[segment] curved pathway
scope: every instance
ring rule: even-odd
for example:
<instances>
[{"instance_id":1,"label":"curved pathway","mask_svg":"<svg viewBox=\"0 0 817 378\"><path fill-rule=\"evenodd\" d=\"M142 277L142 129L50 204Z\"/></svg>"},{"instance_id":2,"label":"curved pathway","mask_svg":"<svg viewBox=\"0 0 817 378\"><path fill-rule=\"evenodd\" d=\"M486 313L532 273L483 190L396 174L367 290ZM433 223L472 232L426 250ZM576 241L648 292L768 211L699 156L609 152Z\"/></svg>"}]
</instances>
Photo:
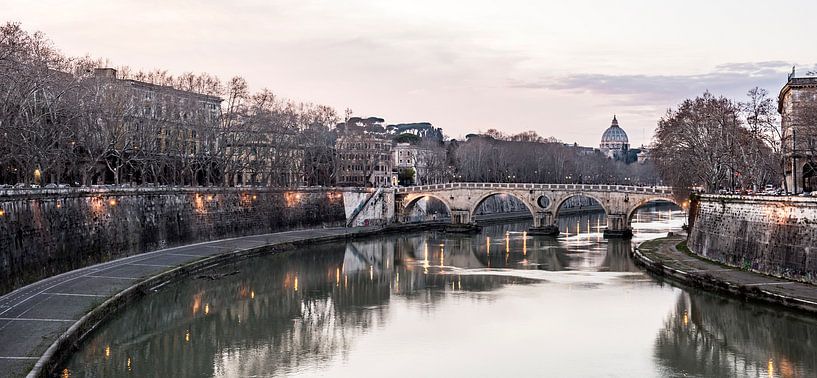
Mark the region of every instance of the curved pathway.
<instances>
[{"instance_id":1,"label":"curved pathway","mask_svg":"<svg viewBox=\"0 0 817 378\"><path fill-rule=\"evenodd\" d=\"M769 276L763 274L723 265L696 255L678 250L677 245L687 239L683 236L672 236L665 238L652 240L644 242L633 251L636 261L655 273L675 279L685 284L773 304L780 305L812 313L817 315L817 285Z\"/></svg>"},{"instance_id":2,"label":"curved pathway","mask_svg":"<svg viewBox=\"0 0 817 378\"><path fill-rule=\"evenodd\" d=\"M223 254L234 253L287 243L319 239L330 239L371 233L378 230L372 227L362 228L336 228L299 230L218 240L170 248L131 256L68 272L33 283L0 297L0 377L23 376L30 372L40 358L58 338L81 318L109 298L139 282L163 272L205 258Z\"/></svg>"}]
</instances>

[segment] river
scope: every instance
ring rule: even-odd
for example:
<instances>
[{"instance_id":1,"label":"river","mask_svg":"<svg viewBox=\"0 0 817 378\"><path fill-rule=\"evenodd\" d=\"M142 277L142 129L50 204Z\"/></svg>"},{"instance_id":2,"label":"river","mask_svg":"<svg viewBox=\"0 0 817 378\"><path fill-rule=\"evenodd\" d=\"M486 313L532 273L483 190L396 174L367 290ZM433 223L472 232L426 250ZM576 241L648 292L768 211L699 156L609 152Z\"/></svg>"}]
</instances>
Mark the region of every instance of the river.
<instances>
[{"instance_id":1,"label":"river","mask_svg":"<svg viewBox=\"0 0 817 378\"><path fill-rule=\"evenodd\" d=\"M599 226L604 225L603 213L561 217L559 225L566 234L557 240L526 235L527 221L485 227L479 235L456 235L434 232L388 235L356 241L318 245L291 252L252 258L219 268L215 273L228 273L222 279L192 278L175 284L134 303L93 333L60 371L71 376L121 376L182 377L221 376L609 376L632 377L671 376L817 376L817 320L776 307L751 303L678 286L652 276L634 264L629 254L636 243L680 230L685 215L659 207L638 212L634 225L636 235L632 241L602 239Z\"/></svg>"}]
</instances>

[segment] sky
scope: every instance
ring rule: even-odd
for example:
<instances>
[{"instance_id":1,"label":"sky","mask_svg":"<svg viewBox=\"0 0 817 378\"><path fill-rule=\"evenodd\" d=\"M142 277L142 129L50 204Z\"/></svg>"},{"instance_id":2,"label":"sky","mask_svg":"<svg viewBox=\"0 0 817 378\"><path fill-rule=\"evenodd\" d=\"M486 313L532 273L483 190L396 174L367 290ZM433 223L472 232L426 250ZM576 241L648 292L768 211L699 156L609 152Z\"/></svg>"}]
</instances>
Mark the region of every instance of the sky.
<instances>
[{"instance_id":1,"label":"sky","mask_svg":"<svg viewBox=\"0 0 817 378\"><path fill-rule=\"evenodd\" d=\"M60 1L0 0L0 22L19 22L26 30L43 32L67 55L87 55L108 59L112 66L126 65L139 69L166 69L172 73L207 72L225 79L238 75L245 77L255 91L266 87L281 96L335 107L341 115L347 107L359 116L378 116L390 123L429 121L453 138L494 128L509 134L529 130L570 143L596 146L615 113L632 146L649 144L658 119L684 99L706 92L742 100L748 90L758 85L776 96L795 64L799 75L814 69L817 57L813 39L817 34L817 1L694 0L678 1L632 0L613 1L363 0L218 0L90 0Z\"/></svg>"}]
</instances>

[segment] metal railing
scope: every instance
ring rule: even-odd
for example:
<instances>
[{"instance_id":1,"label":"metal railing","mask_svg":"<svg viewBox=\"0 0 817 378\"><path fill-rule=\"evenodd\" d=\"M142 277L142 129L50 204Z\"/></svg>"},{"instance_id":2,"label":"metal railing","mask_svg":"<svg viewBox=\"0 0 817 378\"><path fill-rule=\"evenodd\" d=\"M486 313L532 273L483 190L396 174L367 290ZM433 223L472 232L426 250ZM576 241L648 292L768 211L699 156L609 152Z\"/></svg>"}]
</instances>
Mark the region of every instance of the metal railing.
<instances>
[{"instance_id":1,"label":"metal railing","mask_svg":"<svg viewBox=\"0 0 817 378\"><path fill-rule=\"evenodd\" d=\"M670 187L664 187L662 186L654 187L616 185L590 184L549 184L527 183L481 183L460 182L454 183L425 185L405 187L400 187L395 189L395 194L405 194L423 192L430 192L443 190L464 189L489 189L512 190L532 190L539 191L543 190L560 191L583 191L606 192L646 193L653 194L672 194L674 190Z\"/></svg>"}]
</instances>

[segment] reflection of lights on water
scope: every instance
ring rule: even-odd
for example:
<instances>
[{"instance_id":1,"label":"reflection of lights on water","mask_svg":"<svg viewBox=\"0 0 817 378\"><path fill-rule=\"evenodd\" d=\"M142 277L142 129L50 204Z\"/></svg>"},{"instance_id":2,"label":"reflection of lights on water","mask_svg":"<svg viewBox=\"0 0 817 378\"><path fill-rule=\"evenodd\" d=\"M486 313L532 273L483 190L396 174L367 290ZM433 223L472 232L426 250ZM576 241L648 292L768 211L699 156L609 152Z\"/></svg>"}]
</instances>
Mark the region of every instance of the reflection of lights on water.
<instances>
[{"instance_id":1,"label":"reflection of lights on water","mask_svg":"<svg viewBox=\"0 0 817 378\"><path fill-rule=\"evenodd\" d=\"M683 315L683 322L684 326L687 326L689 321L688 314L685 312Z\"/></svg>"},{"instance_id":2,"label":"reflection of lights on water","mask_svg":"<svg viewBox=\"0 0 817 378\"><path fill-rule=\"evenodd\" d=\"M64 368L62 372L61 378L69 378L70 376L70 372L68 368Z\"/></svg>"},{"instance_id":3,"label":"reflection of lights on water","mask_svg":"<svg viewBox=\"0 0 817 378\"><path fill-rule=\"evenodd\" d=\"M344 275L344 287L346 288L348 285L348 276L346 275Z\"/></svg>"},{"instance_id":4,"label":"reflection of lights on water","mask_svg":"<svg viewBox=\"0 0 817 378\"><path fill-rule=\"evenodd\" d=\"M209 304L205 304L204 310L204 314L207 315L209 314Z\"/></svg>"},{"instance_id":5,"label":"reflection of lights on water","mask_svg":"<svg viewBox=\"0 0 817 378\"><path fill-rule=\"evenodd\" d=\"M106 359L110 357L110 346L108 345L106 345L104 350L104 354Z\"/></svg>"},{"instance_id":6,"label":"reflection of lights on water","mask_svg":"<svg viewBox=\"0 0 817 378\"><path fill-rule=\"evenodd\" d=\"M298 286L299 282L298 280L298 276L295 276L294 281L294 291L298 292Z\"/></svg>"},{"instance_id":7,"label":"reflection of lights on water","mask_svg":"<svg viewBox=\"0 0 817 378\"><path fill-rule=\"evenodd\" d=\"M490 237L486 237L486 252L489 256L490 254Z\"/></svg>"},{"instance_id":8,"label":"reflection of lights on water","mask_svg":"<svg viewBox=\"0 0 817 378\"><path fill-rule=\"evenodd\" d=\"M194 302L192 308L192 310L194 315L198 312L201 307L201 303L202 297L201 293L194 295Z\"/></svg>"},{"instance_id":9,"label":"reflection of lights on water","mask_svg":"<svg viewBox=\"0 0 817 378\"><path fill-rule=\"evenodd\" d=\"M251 291L250 294L250 298L253 299L255 298L255 294L254 291Z\"/></svg>"},{"instance_id":10,"label":"reflection of lights on water","mask_svg":"<svg viewBox=\"0 0 817 378\"><path fill-rule=\"evenodd\" d=\"M187 330L185 332L185 341L188 342L190 341L190 332L191 331Z\"/></svg>"},{"instance_id":11,"label":"reflection of lights on water","mask_svg":"<svg viewBox=\"0 0 817 378\"><path fill-rule=\"evenodd\" d=\"M526 256L527 248L527 231L523 232L523 256Z\"/></svg>"},{"instance_id":12,"label":"reflection of lights on water","mask_svg":"<svg viewBox=\"0 0 817 378\"><path fill-rule=\"evenodd\" d=\"M132 361L130 357L128 357L127 360L127 367L128 371L131 371L132 369Z\"/></svg>"},{"instance_id":13,"label":"reflection of lights on water","mask_svg":"<svg viewBox=\"0 0 817 378\"><path fill-rule=\"evenodd\" d=\"M370 277L370 281L373 281L373 265L370 265L369 269Z\"/></svg>"},{"instance_id":14,"label":"reflection of lights on water","mask_svg":"<svg viewBox=\"0 0 817 378\"><path fill-rule=\"evenodd\" d=\"M509 237L509 233L506 232L505 239L505 251L507 255L510 251L509 244L510 240Z\"/></svg>"},{"instance_id":15,"label":"reflection of lights on water","mask_svg":"<svg viewBox=\"0 0 817 378\"><path fill-rule=\"evenodd\" d=\"M771 377L775 376L774 375L774 363L772 359L769 359L768 362L768 375Z\"/></svg>"},{"instance_id":16,"label":"reflection of lights on water","mask_svg":"<svg viewBox=\"0 0 817 378\"><path fill-rule=\"evenodd\" d=\"M336 286L339 286L340 278L340 268L336 268Z\"/></svg>"}]
</instances>

